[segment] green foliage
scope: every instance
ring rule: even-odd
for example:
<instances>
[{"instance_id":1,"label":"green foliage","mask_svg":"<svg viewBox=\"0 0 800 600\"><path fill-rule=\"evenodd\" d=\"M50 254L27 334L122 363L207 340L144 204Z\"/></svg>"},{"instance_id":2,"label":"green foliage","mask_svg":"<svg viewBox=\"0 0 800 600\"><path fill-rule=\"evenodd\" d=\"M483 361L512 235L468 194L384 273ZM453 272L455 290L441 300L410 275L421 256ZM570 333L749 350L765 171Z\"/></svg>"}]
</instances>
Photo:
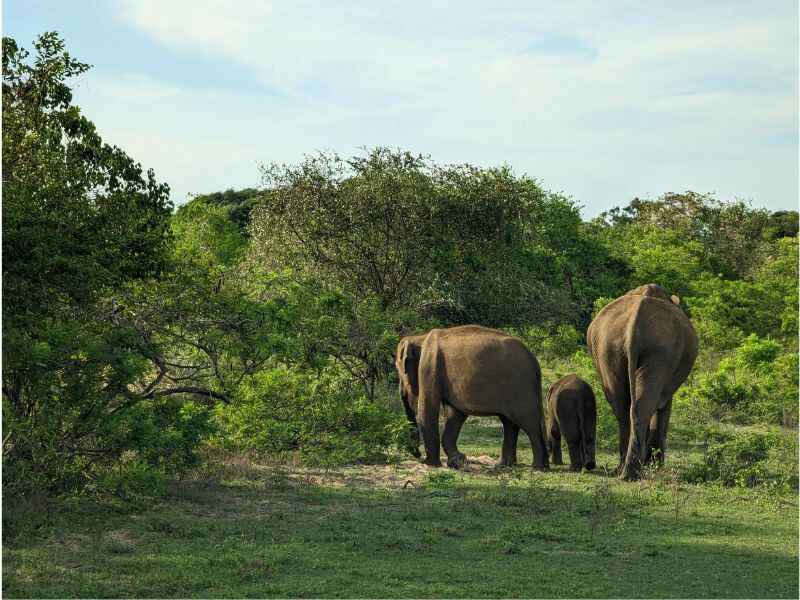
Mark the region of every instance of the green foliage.
<instances>
[{"instance_id":1,"label":"green foliage","mask_svg":"<svg viewBox=\"0 0 800 600\"><path fill-rule=\"evenodd\" d=\"M532 326L521 330L509 330L512 334L518 337L541 359L546 357L565 358L573 355L579 350L584 341L583 335L571 324L560 324L551 330L541 327Z\"/></svg>"},{"instance_id":2,"label":"green foliage","mask_svg":"<svg viewBox=\"0 0 800 600\"><path fill-rule=\"evenodd\" d=\"M722 435L721 440L711 444L708 448L703 462L692 466L684 477L691 482L718 482L724 486L751 487L767 485L776 486L782 490L792 490L797 488L797 472L791 470L792 464L797 464L789 458L797 454L797 436L789 436L778 433L750 431Z\"/></svg>"},{"instance_id":3,"label":"green foliage","mask_svg":"<svg viewBox=\"0 0 800 600\"><path fill-rule=\"evenodd\" d=\"M606 233L607 243L616 247L618 251L631 266L632 270L626 291L644 283L656 283L681 296L689 292L692 282L703 272L705 252L702 243L686 238L679 230L662 228L654 225L632 224Z\"/></svg>"},{"instance_id":4,"label":"green foliage","mask_svg":"<svg viewBox=\"0 0 800 600\"><path fill-rule=\"evenodd\" d=\"M377 148L364 155L345 160L335 154L320 154L295 165L265 165L263 202L254 210L252 260L276 270L288 267L313 276L357 299L374 296L384 308L409 308L450 323L478 322L495 326L543 322L557 315L561 321L578 319L580 303L589 303L597 286L608 292L608 283L594 281L595 270L603 274L604 248L583 231L577 208L570 200L544 191L532 178L514 176L508 168L481 169L468 165L440 166L423 157Z\"/></svg>"},{"instance_id":5,"label":"green foliage","mask_svg":"<svg viewBox=\"0 0 800 600\"><path fill-rule=\"evenodd\" d=\"M777 211L769 215L767 229L767 237L770 239L778 239L786 237L796 238L798 234L798 229L799 225L798 220L799 216L797 211Z\"/></svg>"},{"instance_id":6,"label":"green foliage","mask_svg":"<svg viewBox=\"0 0 800 600\"><path fill-rule=\"evenodd\" d=\"M395 412L383 409L349 387L346 381L328 371L317 373L281 366L259 373L242 384L236 402L229 406L218 406L216 416L220 428L215 443L225 447L278 455L296 451L306 463L327 465L385 460L388 451L400 446L407 424L404 417Z\"/></svg>"},{"instance_id":7,"label":"green foliage","mask_svg":"<svg viewBox=\"0 0 800 600\"><path fill-rule=\"evenodd\" d=\"M763 423L791 425L797 421L798 389L798 355L795 351L786 352L780 344L772 340L759 338L753 334L746 338L736 350L720 361L716 370L697 376L692 383L679 390L676 399L679 406L687 405L696 417L702 420L715 419L725 419L743 423Z\"/></svg>"},{"instance_id":8,"label":"green foliage","mask_svg":"<svg viewBox=\"0 0 800 600\"><path fill-rule=\"evenodd\" d=\"M127 291L165 273L171 249L169 189L118 148L103 143L91 122L74 106L68 81L90 68L70 57L57 33L45 33L35 42L33 58L12 39L3 38L3 350L4 490L19 497L78 488L99 477L128 453L155 468L174 473L193 462L192 450L205 431L206 417L201 412L188 419L182 407L166 403L154 390L137 385L149 374L156 349L141 333L117 299Z\"/></svg>"},{"instance_id":9,"label":"green foliage","mask_svg":"<svg viewBox=\"0 0 800 600\"><path fill-rule=\"evenodd\" d=\"M666 194L655 200L637 200L583 224L577 203L504 166L438 165L429 158L379 147L350 158L321 153L295 165L265 165L263 190L230 190L196 197L172 215L168 188L118 148L103 143L92 124L73 103L69 82L90 67L71 58L57 34L47 32L36 41L32 57L13 40L3 39L3 394L5 490L22 498L88 486L128 496L197 465L196 446L210 436L218 445L273 454L297 452L304 461L323 465L381 460L409 434L405 418L380 406L378 389L394 376L393 352L400 335L466 322L504 328L521 337L539 356L547 384L572 371L591 383L598 397L598 443L616 450L617 428L583 341L586 326L602 307L631 288L654 281L683 297L701 341L701 355L692 376L675 397L674 420L686 440L704 440L717 421L797 425L798 315L797 212L769 212L691 192ZM742 484L770 479L763 452L773 438L721 439L699 478Z\"/></svg>"},{"instance_id":10,"label":"green foliage","mask_svg":"<svg viewBox=\"0 0 800 600\"><path fill-rule=\"evenodd\" d=\"M208 194L198 195L189 202L178 209L176 216L180 219L184 210L190 210L193 204L198 203L220 209L229 221L235 224L241 234L246 237L249 235L250 216L253 209L259 202L259 190L250 188L239 190L229 189L223 192L216 192Z\"/></svg>"},{"instance_id":11,"label":"green foliage","mask_svg":"<svg viewBox=\"0 0 800 600\"><path fill-rule=\"evenodd\" d=\"M706 276L694 282L694 294L685 298L701 341L706 345L721 349L729 349L738 345L747 334L754 334L765 336L781 330L784 311L783 298L776 297L764 283L741 280L726 280L711 276Z\"/></svg>"},{"instance_id":12,"label":"green foliage","mask_svg":"<svg viewBox=\"0 0 800 600\"><path fill-rule=\"evenodd\" d=\"M93 124L71 103L72 95L67 81L85 72L90 67L71 58L57 34L45 33L34 44L36 54L33 58L12 39L3 38L3 246L4 321L16 326L19 319L32 318L23 325L34 325L37 313L46 312L62 302L86 302L94 299L106 288L132 278L148 277L160 273L169 251L168 219L170 210L168 185L157 183L151 170L146 172L120 149L103 143Z\"/></svg>"},{"instance_id":13,"label":"green foliage","mask_svg":"<svg viewBox=\"0 0 800 600\"><path fill-rule=\"evenodd\" d=\"M659 230L687 243L690 248L697 242L703 250L702 260L705 268L726 278L741 278L749 272L757 258L757 251L765 239L772 239L785 231L779 224L784 222L779 218L774 222L766 210L750 208L745 202L720 202L711 195L688 191L683 193L668 193L656 200L643 200L636 198L624 209L615 208L601 215L600 222L612 226L613 230L623 231L631 229ZM652 254L647 258L655 258Z\"/></svg>"},{"instance_id":14,"label":"green foliage","mask_svg":"<svg viewBox=\"0 0 800 600\"><path fill-rule=\"evenodd\" d=\"M246 248L246 239L236 223L230 219L228 211L225 207L216 205L202 198L196 198L189 203L181 207L172 219L172 227L176 240L176 253L179 258L190 259L205 265L209 270L233 266L240 259Z\"/></svg>"}]
</instances>

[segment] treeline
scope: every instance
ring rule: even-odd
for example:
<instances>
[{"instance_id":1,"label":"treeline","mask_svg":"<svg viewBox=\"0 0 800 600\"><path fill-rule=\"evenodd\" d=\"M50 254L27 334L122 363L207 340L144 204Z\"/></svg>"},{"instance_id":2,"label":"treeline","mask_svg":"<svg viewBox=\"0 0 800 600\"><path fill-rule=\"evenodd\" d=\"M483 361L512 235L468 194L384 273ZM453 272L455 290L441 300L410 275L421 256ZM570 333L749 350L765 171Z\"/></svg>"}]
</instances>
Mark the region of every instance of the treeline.
<instances>
[{"instance_id":1,"label":"treeline","mask_svg":"<svg viewBox=\"0 0 800 600\"><path fill-rule=\"evenodd\" d=\"M71 58L56 33L38 38L32 58L11 39L3 39L3 488L18 495L79 489L126 489L193 467L203 446L272 453L296 452L306 461L334 463L381 459L402 446L408 427L396 408L392 352L400 335L466 322L506 328L523 338L544 362L566 361L577 370L586 363L583 335L594 313L606 302L643 283L654 282L681 296L700 336L702 352L696 376L683 390L683 413L703 421L797 425L797 212L771 212L690 192L631 202L586 223L574 201L508 169L438 164L430 158L380 147L353 157L317 153L294 165L264 164L262 188L198 196L172 213L167 187L118 148L106 145L72 101L68 81L89 67Z\"/></svg>"}]
</instances>

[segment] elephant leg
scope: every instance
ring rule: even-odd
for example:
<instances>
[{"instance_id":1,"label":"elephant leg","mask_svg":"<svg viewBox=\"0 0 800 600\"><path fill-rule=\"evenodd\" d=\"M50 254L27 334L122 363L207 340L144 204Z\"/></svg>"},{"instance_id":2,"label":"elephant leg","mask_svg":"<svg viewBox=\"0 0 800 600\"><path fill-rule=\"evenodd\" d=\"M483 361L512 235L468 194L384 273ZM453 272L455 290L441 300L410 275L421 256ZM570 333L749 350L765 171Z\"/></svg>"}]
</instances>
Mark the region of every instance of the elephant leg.
<instances>
[{"instance_id":1,"label":"elephant leg","mask_svg":"<svg viewBox=\"0 0 800 600\"><path fill-rule=\"evenodd\" d=\"M649 424L649 429L647 439L647 452L644 460L644 464L651 464L655 456L658 452L657 440L658 436L657 429L658 431L659 413L658 410L651 418Z\"/></svg>"},{"instance_id":2,"label":"elephant leg","mask_svg":"<svg viewBox=\"0 0 800 600\"><path fill-rule=\"evenodd\" d=\"M612 377L609 373L603 383L603 389L607 400L618 422L619 438L619 460L616 470L617 475L621 472L624 466L629 441L630 433L629 413L631 404L629 384L626 377L624 380L616 376Z\"/></svg>"},{"instance_id":3,"label":"elephant leg","mask_svg":"<svg viewBox=\"0 0 800 600\"><path fill-rule=\"evenodd\" d=\"M634 384L635 393L632 400L630 414L630 424L631 430L627 453L621 476L625 480L638 480L640 476L640 470L646 458L650 425L650 421L656 411L663 388L658 374L639 367L636 373Z\"/></svg>"},{"instance_id":4,"label":"elephant leg","mask_svg":"<svg viewBox=\"0 0 800 600\"><path fill-rule=\"evenodd\" d=\"M657 411L657 429L655 433L655 437L654 444L650 447L656 449L656 454L655 459L659 465L663 465L666 455L667 435L671 413L672 398L670 396L662 408Z\"/></svg>"},{"instance_id":5,"label":"elephant leg","mask_svg":"<svg viewBox=\"0 0 800 600\"><path fill-rule=\"evenodd\" d=\"M561 443L561 432L557 420L551 417L549 431L549 438L548 440L551 460L554 465L563 465L563 461Z\"/></svg>"},{"instance_id":6,"label":"elephant leg","mask_svg":"<svg viewBox=\"0 0 800 600\"><path fill-rule=\"evenodd\" d=\"M616 470L617 474L621 473L625 463L630 437L630 418L627 414L622 417L617 416L619 428L619 462Z\"/></svg>"},{"instance_id":7,"label":"elephant leg","mask_svg":"<svg viewBox=\"0 0 800 600\"><path fill-rule=\"evenodd\" d=\"M567 444L570 457L570 471L575 472L580 472L583 467L583 453L580 441L580 439L574 440L567 439Z\"/></svg>"},{"instance_id":8,"label":"elephant leg","mask_svg":"<svg viewBox=\"0 0 800 600\"><path fill-rule=\"evenodd\" d=\"M528 436L532 448L533 458L533 467L538 470L549 470L549 464L542 421L537 416L531 415L518 420L517 422L520 428L524 430Z\"/></svg>"},{"instance_id":9,"label":"elephant leg","mask_svg":"<svg viewBox=\"0 0 800 600\"><path fill-rule=\"evenodd\" d=\"M499 465L509 467L515 465L517 461L517 456L516 454L518 435L520 428L508 418L501 415L500 418L503 425L504 435L500 461Z\"/></svg>"},{"instance_id":10,"label":"elephant leg","mask_svg":"<svg viewBox=\"0 0 800 600\"><path fill-rule=\"evenodd\" d=\"M426 452L425 464L436 467L441 467L440 453L439 416L441 400L436 393L424 392L420 395L418 406L419 413L418 420Z\"/></svg>"},{"instance_id":11,"label":"elephant leg","mask_svg":"<svg viewBox=\"0 0 800 600\"><path fill-rule=\"evenodd\" d=\"M448 467L455 468L461 468L466 462L466 456L457 449L457 440L461 429L467 417L463 412L451 407L449 416L447 418L442 436L442 445L448 457L447 463Z\"/></svg>"}]
</instances>

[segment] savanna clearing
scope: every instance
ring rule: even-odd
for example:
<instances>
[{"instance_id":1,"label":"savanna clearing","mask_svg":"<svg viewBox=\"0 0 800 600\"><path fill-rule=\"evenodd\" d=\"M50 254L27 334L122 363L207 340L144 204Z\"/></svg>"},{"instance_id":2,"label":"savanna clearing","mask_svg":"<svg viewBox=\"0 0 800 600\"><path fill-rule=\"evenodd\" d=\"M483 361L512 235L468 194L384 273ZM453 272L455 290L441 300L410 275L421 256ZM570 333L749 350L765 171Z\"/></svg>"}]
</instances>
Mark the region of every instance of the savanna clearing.
<instances>
[{"instance_id":1,"label":"savanna clearing","mask_svg":"<svg viewBox=\"0 0 800 600\"><path fill-rule=\"evenodd\" d=\"M461 447L472 460L465 470L430 469L414 461L321 470L266 463L234 456L212 455L204 468L189 478L172 483L164 496L116 502L75 499L51 509L44 503L8 515L4 559L3 595L7 597L764 597L798 597L798 507L796 496L737 488L679 482L679 471L703 449L674 443L666 467L636 483L622 483L605 471L617 463L608 448L598 454L598 471L573 475L565 465L543 474L530 471L530 448L520 443L520 466L510 469L495 468L503 432L496 420L471 418L462 433Z\"/></svg>"}]
</instances>

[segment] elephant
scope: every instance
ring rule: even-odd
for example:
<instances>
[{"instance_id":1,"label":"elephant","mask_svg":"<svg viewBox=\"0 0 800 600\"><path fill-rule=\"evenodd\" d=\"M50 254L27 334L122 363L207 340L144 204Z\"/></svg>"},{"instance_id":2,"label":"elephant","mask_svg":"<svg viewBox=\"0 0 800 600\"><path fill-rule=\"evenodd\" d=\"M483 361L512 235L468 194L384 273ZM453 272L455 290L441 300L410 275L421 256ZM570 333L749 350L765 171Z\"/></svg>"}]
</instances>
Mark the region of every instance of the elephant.
<instances>
[{"instance_id":1,"label":"elephant","mask_svg":"<svg viewBox=\"0 0 800 600\"><path fill-rule=\"evenodd\" d=\"M549 468L544 433L544 420L541 399L541 371L538 361L521 341L503 332L475 325L468 325L442 329L433 329L426 335L405 337L397 344L396 365L400 382L400 394L409 422L419 427L426 451L425 464L436 467L441 466L440 455L439 413L442 406L448 410L442 438L448 467L459 468L465 464L467 457L457 449L457 440L462 426L468 415L498 416L503 424L504 434L500 465L511 466L515 464L518 433L521 428L528 436L533 450L533 466L541 471Z\"/></svg>"},{"instance_id":2,"label":"elephant","mask_svg":"<svg viewBox=\"0 0 800 600\"><path fill-rule=\"evenodd\" d=\"M552 464L562 465L561 438L565 438L569 451L571 472L579 472L584 467L588 470L593 470L596 464L595 457L596 424L597 418L595 397L591 386L583 380L573 374L561 378L550 387L547 398L548 420L548 443Z\"/></svg>"},{"instance_id":3,"label":"elephant","mask_svg":"<svg viewBox=\"0 0 800 600\"><path fill-rule=\"evenodd\" d=\"M657 284L646 284L628 292L605 306L592 321L587 332L587 344L607 399L618 421L620 462L618 468L619 476L626 480L639 480L641 467L654 459L663 464L673 395L691 372L698 353L698 339L689 319L679 306L681 300Z\"/></svg>"}]
</instances>

